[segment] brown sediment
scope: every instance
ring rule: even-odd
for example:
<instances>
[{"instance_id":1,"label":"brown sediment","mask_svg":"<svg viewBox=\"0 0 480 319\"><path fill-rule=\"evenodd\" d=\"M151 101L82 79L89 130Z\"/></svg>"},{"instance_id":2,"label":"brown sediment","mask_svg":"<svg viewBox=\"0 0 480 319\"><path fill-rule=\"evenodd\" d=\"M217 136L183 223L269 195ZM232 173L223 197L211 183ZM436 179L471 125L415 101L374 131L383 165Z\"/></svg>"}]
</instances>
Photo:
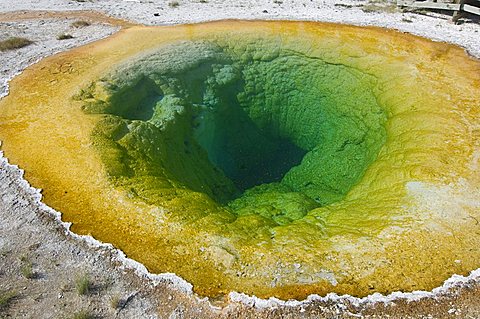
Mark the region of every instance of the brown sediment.
<instances>
[{"instance_id":1,"label":"brown sediment","mask_svg":"<svg viewBox=\"0 0 480 319\"><path fill-rule=\"evenodd\" d=\"M67 11L20 11L6 12L0 13L0 22L19 21L25 20L42 19L70 19L79 18L88 20L93 22L106 23L116 26L124 27L128 27L133 26L139 24L124 19L112 17L100 12L87 10Z\"/></svg>"}]
</instances>

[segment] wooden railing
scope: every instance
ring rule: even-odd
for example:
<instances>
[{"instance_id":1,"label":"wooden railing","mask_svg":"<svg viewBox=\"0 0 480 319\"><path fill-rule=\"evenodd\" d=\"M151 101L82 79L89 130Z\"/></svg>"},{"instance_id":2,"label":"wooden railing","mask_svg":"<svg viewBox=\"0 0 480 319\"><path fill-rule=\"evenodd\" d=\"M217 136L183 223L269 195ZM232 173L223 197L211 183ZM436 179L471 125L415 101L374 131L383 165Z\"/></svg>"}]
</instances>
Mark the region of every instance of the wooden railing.
<instances>
[{"instance_id":1,"label":"wooden railing","mask_svg":"<svg viewBox=\"0 0 480 319\"><path fill-rule=\"evenodd\" d=\"M480 16L480 0L457 0L453 1L429 0L422 1L408 0L397 0L397 6L408 7L418 9L432 9L454 11L453 20L455 21L462 16L462 13L468 13L478 15Z\"/></svg>"}]
</instances>

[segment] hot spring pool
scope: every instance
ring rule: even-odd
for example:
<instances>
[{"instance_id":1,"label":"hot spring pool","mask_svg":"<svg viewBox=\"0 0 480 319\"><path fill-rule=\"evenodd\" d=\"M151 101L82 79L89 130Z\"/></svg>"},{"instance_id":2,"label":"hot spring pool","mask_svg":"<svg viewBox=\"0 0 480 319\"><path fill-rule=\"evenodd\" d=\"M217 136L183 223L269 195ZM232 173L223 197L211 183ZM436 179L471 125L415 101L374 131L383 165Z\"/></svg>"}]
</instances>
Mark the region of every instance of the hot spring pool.
<instances>
[{"instance_id":1,"label":"hot spring pool","mask_svg":"<svg viewBox=\"0 0 480 319\"><path fill-rule=\"evenodd\" d=\"M262 297L303 298L310 294L346 293L361 297L376 292L431 290L455 273L464 274L480 266L479 186L480 132L480 63L456 47L389 30L307 22L257 22L225 21L201 24L163 27L130 27L105 40L43 60L12 81L10 96L0 101L0 138L5 156L25 170L25 178L34 186L43 189L44 202L64 214L62 219L73 223L73 230L113 244L155 273L173 272L192 283L197 294L216 298L233 290Z\"/></svg>"}]
</instances>

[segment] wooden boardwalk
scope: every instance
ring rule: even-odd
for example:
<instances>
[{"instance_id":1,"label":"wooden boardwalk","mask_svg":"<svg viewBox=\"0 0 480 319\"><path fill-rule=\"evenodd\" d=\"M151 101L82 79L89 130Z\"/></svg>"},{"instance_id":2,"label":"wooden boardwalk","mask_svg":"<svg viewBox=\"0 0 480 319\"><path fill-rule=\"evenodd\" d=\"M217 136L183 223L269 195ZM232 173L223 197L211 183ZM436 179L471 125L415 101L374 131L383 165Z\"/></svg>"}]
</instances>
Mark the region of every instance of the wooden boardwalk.
<instances>
[{"instance_id":1,"label":"wooden boardwalk","mask_svg":"<svg viewBox=\"0 0 480 319\"><path fill-rule=\"evenodd\" d=\"M412 0L397 0L397 5L403 7L407 7L419 9L432 9L453 11L453 20L455 21L459 19L464 13L468 13L480 16L480 0L457 0L453 1L431 0L420 1Z\"/></svg>"}]
</instances>

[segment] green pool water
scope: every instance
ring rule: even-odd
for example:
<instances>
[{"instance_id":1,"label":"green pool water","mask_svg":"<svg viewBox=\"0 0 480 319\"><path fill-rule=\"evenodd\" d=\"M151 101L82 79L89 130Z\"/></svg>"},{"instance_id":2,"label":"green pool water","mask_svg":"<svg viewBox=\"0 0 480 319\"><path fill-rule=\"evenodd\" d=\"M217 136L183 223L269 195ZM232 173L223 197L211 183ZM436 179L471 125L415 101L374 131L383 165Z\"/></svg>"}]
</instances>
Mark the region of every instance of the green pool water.
<instances>
[{"instance_id":1,"label":"green pool water","mask_svg":"<svg viewBox=\"0 0 480 319\"><path fill-rule=\"evenodd\" d=\"M377 102L373 90L377 79L364 72L339 64L334 64L265 42L249 47L221 45L211 41L177 43L137 58L84 90L78 98L85 101L84 112L105 115L93 133L95 144L108 168L108 172L117 185L129 188L133 196L138 196L151 203L160 203L170 196L183 196L187 200L190 192L200 192L207 195L218 205L233 215L258 214L278 224L285 224L303 217L309 210L339 201L357 183L384 143L386 115Z\"/></svg>"},{"instance_id":2,"label":"green pool water","mask_svg":"<svg viewBox=\"0 0 480 319\"><path fill-rule=\"evenodd\" d=\"M264 298L303 299L312 294L349 294L357 296L398 291L431 290L454 274L465 274L479 267L480 253L478 247L479 141L480 64L457 47L390 30L310 22L221 21L202 24L155 27L129 27L112 37L44 60L13 80L9 96L0 101L0 136L2 151L10 161L25 170L25 177L33 187L41 188L44 203L62 213L62 220L72 223L72 231L110 243L154 273L174 273L191 283L196 294L222 299L234 290Z\"/></svg>"}]
</instances>

